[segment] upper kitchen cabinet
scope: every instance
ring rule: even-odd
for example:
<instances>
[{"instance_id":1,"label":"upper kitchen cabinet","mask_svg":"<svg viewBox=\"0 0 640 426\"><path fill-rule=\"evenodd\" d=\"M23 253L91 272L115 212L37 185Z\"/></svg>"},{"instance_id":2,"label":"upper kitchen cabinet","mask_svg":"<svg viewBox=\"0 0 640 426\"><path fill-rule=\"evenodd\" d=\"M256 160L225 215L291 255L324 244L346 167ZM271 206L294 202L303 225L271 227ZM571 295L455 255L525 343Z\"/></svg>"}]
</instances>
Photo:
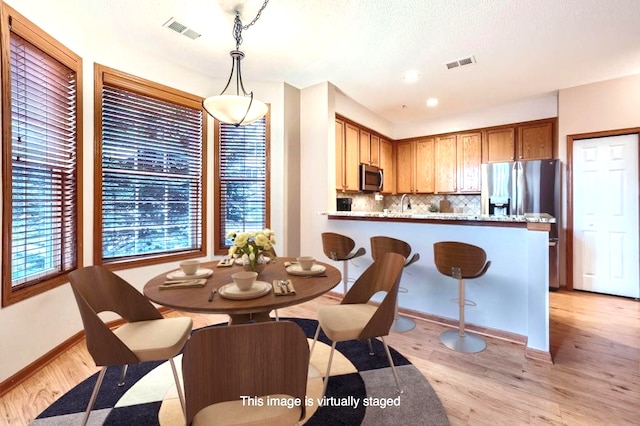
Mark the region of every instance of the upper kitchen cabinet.
<instances>
[{"instance_id":1,"label":"upper kitchen cabinet","mask_svg":"<svg viewBox=\"0 0 640 426\"><path fill-rule=\"evenodd\" d=\"M360 162L366 164L379 167L380 163L380 137L364 129L360 129L359 152L360 158Z\"/></svg>"},{"instance_id":2,"label":"upper kitchen cabinet","mask_svg":"<svg viewBox=\"0 0 640 426\"><path fill-rule=\"evenodd\" d=\"M554 158L555 152L555 131L557 119L553 118L487 129L483 130L482 155L482 162L486 163L548 159Z\"/></svg>"},{"instance_id":3,"label":"upper kitchen cabinet","mask_svg":"<svg viewBox=\"0 0 640 426\"><path fill-rule=\"evenodd\" d=\"M336 189L343 192L352 191L358 191L359 187L359 178L358 174L359 168L359 143L360 129L351 124L340 119L336 119Z\"/></svg>"},{"instance_id":4,"label":"upper kitchen cabinet","mask_svg":"<svg viewBox=\"0 0 640 426\"><path fill-rule=\"evenodd\" d=\"M434 138L426 138L422 139L409 141L401 141L396 144L396 193L434 193Z\"/></svg>"},{"instance_id":5,"label":"upper kitchen cabinet","mask_svg":"<svg viewBox=\"0 0 640 426\"><path fill-rule=\"evenodd\" d=\"M459 134L457 136L458 186L458 192L468 193L473 193L480 192L481 188L481 133L477 132L473 133Z\"/></svg>"},{"instance_id":6,"label":"upper kitchen cabinet","mask_svg":"<svg viewBox=\"0 0 640 426\"><path fill-rule=\"evenodd\" d=\"M556 119L540 121L528 124L519 125L517 128L517 159L520 161L546 159L552 159L554 155L554 131Z\"/></svg>"},{"instance_id":7,"label":"upper kitchen cabinet","mask_svg":"<svg viewBox=\"0 0 640 426\"><path fill-rule=\"evenodd\" d=\"M482 162L485 163L504 162L515 161L515 127L505 127L507 128L490 129L483 131L482 158Z\"/></svg>"},{"instance_id":8,"label":"upper kitchen cabinet","mask_svg":"<svg viewBox=\"0 0 640 426\"><path fill-rule=\"evenodd\" d=\"M379 139L380 162L379 167L383 170L384 176L382 192L388 194L395 193L396 191L394 159L393 154L393 144L389 141L383 139Z\"/></svg>"},{"instance_id":9,"label":"upper kitchen cabinet","mask_svg":"<svg viewBox=\"0 0 640 426\"><path fill-rule=\"evenodd\" d=\"M481 161L481 132L475 132L437 137L435 141L435 193L480 193L481 175L480 169Z\"/></svg>"}]
</instances>

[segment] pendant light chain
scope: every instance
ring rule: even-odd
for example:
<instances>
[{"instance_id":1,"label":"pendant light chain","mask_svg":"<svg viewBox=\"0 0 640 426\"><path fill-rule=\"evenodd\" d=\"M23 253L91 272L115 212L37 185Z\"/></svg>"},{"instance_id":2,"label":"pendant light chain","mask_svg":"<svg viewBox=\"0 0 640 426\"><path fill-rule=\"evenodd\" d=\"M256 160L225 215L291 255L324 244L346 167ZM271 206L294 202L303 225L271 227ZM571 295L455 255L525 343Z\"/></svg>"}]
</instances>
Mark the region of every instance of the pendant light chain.
<instances>
[{"instance_id":1,"label":"pendant light chain","mask_svg":"<svg viewBox=\"0 0 640 426\"><path fill-rule=\"evenodd\" d=\"M234 19L233 35L236 42L236 50L238 50L240 45L242 42L242 36L241 34L243 30L247 30L250 27L255 24L257 20L261 17L261 14L264 10L268 4L269 0L265 0L262 6L257 13L254 19L248 24L243 26L240 17L240 13L236 9L235 21Z\"/></svg>"}]
</instances>

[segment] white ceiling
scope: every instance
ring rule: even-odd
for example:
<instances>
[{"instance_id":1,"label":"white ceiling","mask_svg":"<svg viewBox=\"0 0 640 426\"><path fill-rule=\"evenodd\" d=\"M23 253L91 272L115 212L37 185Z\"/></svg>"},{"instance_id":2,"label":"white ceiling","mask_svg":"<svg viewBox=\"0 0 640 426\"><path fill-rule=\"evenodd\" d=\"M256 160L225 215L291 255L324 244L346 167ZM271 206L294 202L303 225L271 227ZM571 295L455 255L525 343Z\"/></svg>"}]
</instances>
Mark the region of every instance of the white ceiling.
<instances>
[{"instance_id":1,"label":"white ceiling","mask_svg":"<svg viewBox=\"0 0 640 426\"><path fill-rule=\"evenodd\" d=\"M259 21L243 33L243 75L245 81L283 81L301 89L328 80L351 98L393 123L413 122L496 106L553 93L559 89L640 73L640 0L270 0ZM89 26L103 37L121 40L128 49L142 49L218 79L227 79L230 69L229 51L235 47L232 31L234 7L241 10L244 25L251 21L262 4L262 0L93 0L85 3ZM161 26L172 17L203 35L193 40ZM478 63L447 71L444 63L471 55ZM412 85L403 82L403 72L414 69L420 73L420 80ZM426 108L425 100L432 96L440 99L438 108Z\"/></svg>"}]
</instances>

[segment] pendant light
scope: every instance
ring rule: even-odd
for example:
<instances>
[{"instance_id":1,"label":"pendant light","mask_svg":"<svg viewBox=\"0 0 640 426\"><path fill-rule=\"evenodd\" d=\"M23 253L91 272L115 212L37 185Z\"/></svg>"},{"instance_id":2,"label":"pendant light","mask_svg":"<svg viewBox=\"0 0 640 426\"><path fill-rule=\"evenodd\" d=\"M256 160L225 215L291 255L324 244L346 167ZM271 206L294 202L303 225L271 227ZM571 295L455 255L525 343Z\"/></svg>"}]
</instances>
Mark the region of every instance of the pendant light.
<instances>
[{"instance_id":1,"label":"pendant light","mask_svg":"<svg viewBox=\"0 0 640 426\"><path fill-rule=\"evenodd\" d=\"M258 19L269 1L266 0L252 22L245 26L242 25L238 10L236 13L234 22L233 35L236 41L236 48L229 53L232 59L232 67L230 75L226 85L220 94L216 96L211 96L203 101L203 106L207 113L216 119L223 123L239 126L249 124L260 119L266 114L268 109L265 103L254 98L253 92L247 92L242 81L241 66L241 62L245 55L239 48L242 41L241 32L252 26ZM233 80L235 83L235 93L231 90L226 93Z\"/></svg>"}]
</instances>

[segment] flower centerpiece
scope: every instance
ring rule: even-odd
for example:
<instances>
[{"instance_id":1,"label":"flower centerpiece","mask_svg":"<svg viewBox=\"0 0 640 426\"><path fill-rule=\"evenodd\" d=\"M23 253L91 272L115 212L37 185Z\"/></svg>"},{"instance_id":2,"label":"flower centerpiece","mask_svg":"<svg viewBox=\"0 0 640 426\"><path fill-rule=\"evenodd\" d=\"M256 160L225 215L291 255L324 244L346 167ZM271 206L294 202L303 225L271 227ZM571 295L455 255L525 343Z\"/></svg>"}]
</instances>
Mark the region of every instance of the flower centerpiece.
<instances>
[{"instance_id":1,"label":"flower centerpiece","mask_svg":"<svg viewBox=\"0 0 640 426\"><path fill-rule=\"evenodd\" d=\"M226 237L234 243L229 247L228 255L232 258L242 258L246 269L259 272L259 266L267 263L272 259L276 257L274 247L276 242L275 237L275 233L271 230L267 228L254 232L244 232L234 231L227 233Z\"/></svg>"}]
</instances>

